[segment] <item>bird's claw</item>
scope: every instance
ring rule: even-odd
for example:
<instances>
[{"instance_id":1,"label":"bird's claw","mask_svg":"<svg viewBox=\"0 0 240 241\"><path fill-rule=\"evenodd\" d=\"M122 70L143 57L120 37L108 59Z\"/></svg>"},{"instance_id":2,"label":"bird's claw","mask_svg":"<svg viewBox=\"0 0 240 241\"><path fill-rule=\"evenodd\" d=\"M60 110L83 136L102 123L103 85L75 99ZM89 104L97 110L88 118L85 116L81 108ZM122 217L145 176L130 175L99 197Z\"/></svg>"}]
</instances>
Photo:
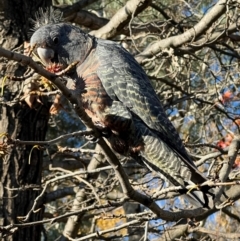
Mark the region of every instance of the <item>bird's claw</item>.
<instances>
[{"instance_id":1,"label":"bird's claw","mask_svg":"<svg viewBox=\"0 0 240 241\"><path fill-rule=\"evenodd\" d=\"M187 194L191 193L193 190L199 190L199 185L195 184L197 185L194 185L188 189Z\"/></svg>"},{"instance_id":2,"label":"bird's claw","mask_svg":"<svg viewBox=\"0 0 240 241\"><path fill-rule=\"evenodd\" d=\"M93 135L86 135L85 138L92 143L97 143L99 140L99 138L97 138Z\"/></svg>"}]
</instances>

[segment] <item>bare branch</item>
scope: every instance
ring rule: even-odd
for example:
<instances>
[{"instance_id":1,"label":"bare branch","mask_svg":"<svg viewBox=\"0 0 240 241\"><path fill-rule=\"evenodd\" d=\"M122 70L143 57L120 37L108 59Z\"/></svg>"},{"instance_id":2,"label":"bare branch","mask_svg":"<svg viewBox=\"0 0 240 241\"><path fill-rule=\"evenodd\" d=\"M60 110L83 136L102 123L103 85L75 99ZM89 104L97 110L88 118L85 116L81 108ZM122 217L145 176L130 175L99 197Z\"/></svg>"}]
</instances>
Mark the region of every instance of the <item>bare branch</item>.
<instances>
[{"instance_id":1,"label":"bare branch","mask_svg":"<svg viewBox=\"0 0 240 241\"><path fill-rule=\"evenodd\" d=\"M60 142L61 140L70 138L80 136L92 135L95 132L91 131L78 131L71 133L62 135L52 140L46 141L24 141L16 139L16 140L11 139L7 140L9 141L9 144L20 145L39 145L44 147Z\"/></svg>"},{"instance_id":2,"label":"bare branch","mask_svg":"<svg viewBox=\"0 0 240 241\"><path fill-rule=\"evenodd\" d=\"M79 10L78 12L68 16L66 20L73 22L82 26L88 27L89 28L93 30L95 30L99 29L105 25L108 24L109 20L105 18L100 17L93 13L85 10Z\"/></svg>"},{"instance_id":3,"label":"bare branch","mask_svg":"<svg viewBox=\"0 0 240 241\"><path fill-rule=\"evenodd\" d=\"M192 232L198 232L206 234L212 235L218 238L222 237L223 238L229 239L233 239L235 240L240 238L240 233L225 233L221 232L218 230L214 231L201 227L197 227L195 228L191 228Z\"/></svg>"},{"instance_id":4,"label":"bare branch","mask_svg":"<svg viewBox=\"0 0 240 241\"><path fill-rule=\"evenodd\" d=\"M169 38L158 41L145 49L143 52L136 57L137 61L140 63L147 57L158 54L162 49L167 48L176 48L181 46L184 44L192 42L196 40L211 27L214 22L225 12L227 0L221 0L216 3L216 4L195 26L182 34L181 35L169 37Z\"/></svg>"},{"instance_id":5,"label":"bare branch","mask_svg":"<svg viewBox=\"0 0 240 241\"><path fill-rule=\"evenodd\" d=\"M124 7L119 10L118 11L106 25L99 29L100 30L90 32L90 34L95 36L99 38L108 39L110 39L116 36L129 22L131 18L132 18L148 7L151 1L152 0L129 0Z\"/></svg>"}]
</instances>

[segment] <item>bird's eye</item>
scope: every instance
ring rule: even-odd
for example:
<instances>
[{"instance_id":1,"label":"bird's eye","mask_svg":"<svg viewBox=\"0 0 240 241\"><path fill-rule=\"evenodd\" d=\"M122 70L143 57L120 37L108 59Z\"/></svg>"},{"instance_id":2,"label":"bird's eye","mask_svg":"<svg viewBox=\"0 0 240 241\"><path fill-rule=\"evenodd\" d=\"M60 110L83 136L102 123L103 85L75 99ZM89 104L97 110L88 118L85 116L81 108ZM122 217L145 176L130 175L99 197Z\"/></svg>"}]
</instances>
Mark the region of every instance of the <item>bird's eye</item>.
<instances>
[{"instance_id":1,"label":"bird's eye","mask_svg":"<svg viewBox=\"0 0 240 241\"><path fill-rule=\"evenodd\" d=\"M58 39L59 38L55 37L53 39L54 44L57 44L58 43Z\"/></svg>"}]
</instances>

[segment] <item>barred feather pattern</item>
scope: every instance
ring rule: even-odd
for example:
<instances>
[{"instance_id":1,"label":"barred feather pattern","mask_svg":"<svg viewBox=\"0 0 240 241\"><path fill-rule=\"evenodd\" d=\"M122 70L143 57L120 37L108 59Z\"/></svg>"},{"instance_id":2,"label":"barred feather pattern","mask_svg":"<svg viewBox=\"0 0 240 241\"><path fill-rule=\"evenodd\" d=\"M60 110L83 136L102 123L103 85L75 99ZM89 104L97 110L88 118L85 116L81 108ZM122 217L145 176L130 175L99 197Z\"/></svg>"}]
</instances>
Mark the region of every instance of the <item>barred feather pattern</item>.
<instances>
[{"instance_id":1,"label":"barred feather pattern","mask_svg":"<svg viewBox=\"0 0 240 241\"><path fill-rule=\"evenodd\" d=\"M183 156L191 163L193 163L188 156L180 138L173 125L168 119L154 90L146 74L139 64L135 60L125 49L111 41L102 40L98 40L98 46L96 50L96 54L100 63L97 73L102 82L102 85L112 100L116 100L124 104L125 108L126 108L137 116L152 130L159 133L164 140L169 140L173 148Z\"/></svg>"},{"instance_id":2,"label":"barred feather pattern","mask_svg":"<svg viewBox=\"0 0 240 241\"><path fill-rule=\"evenodd\" d=\"M160 173L162 178L169 180L173 185L177 186L181 186L183 187L191 180L192 174L189 168L173 150L158 136L139 120L135 118L136 133L135 138L135 142L144 142L144 149L140 150L140 154L143 158L143 161L150 169L156 171L154 172Z\"/></svg>"}]
</instances>

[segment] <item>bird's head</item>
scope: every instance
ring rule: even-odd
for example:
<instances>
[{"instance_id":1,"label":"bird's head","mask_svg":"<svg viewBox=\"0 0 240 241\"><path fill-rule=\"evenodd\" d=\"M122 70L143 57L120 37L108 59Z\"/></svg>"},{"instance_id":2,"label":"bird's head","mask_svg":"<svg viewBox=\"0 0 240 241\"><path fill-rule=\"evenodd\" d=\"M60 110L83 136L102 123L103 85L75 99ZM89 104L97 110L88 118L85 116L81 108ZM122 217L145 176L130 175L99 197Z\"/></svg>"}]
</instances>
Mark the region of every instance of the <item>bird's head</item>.
<instances>
[{"instance_id":1,"label":"bird's head","mask_svg":"<svg viewBox=\"0 0 240 241\"><path fill-rule=\"evenodd\" d=\"M56 24L49 24L41 27L35 31L30 40L30 45L36 50L38 55L43 62L47 66L56 63L62 64L65 67L74 62L79 61L80 63L83 62L93 45L93 38L86 34L79 28L70 24L66 23L58 23Z\"/></svg>"}]
</instances>

